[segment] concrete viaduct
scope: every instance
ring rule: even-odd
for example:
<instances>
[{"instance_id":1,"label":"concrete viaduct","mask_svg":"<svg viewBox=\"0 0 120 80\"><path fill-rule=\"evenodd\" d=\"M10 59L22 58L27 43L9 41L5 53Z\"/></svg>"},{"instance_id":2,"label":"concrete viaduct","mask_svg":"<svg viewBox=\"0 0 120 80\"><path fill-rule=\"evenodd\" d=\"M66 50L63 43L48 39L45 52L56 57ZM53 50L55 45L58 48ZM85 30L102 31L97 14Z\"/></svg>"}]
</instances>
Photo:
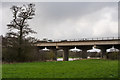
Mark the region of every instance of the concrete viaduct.
<instances>
[{"instance_id":1,"label":"concrete viaduct","mask_svg":"<svg viewBox=\"0 0 120 80\"><path fill-rule=\"evenodd\" d=\"M54 60L57 60L57 50L62 49L63 49L64 52L63 57L63 61L68 61L69 53L69 49L76 47L80 49L82 49L82 58L87 58L87 50L93 48L91 47L95 45L97 48L98 48L102 50L102 56L103 58L106 52L106 49L111 48L113 46L118 49L120 50L120 38L104 38L100 39L98 38L96 39L89 39L75 40L67 40L61 41L63 40L59 41L47 42L48 41L44 42L41 41L36 43L35 46L36 46L40 49L44 49L42 48L46 47L53 50L55 54L55 56Z\"/></svg>"}]
</instances>

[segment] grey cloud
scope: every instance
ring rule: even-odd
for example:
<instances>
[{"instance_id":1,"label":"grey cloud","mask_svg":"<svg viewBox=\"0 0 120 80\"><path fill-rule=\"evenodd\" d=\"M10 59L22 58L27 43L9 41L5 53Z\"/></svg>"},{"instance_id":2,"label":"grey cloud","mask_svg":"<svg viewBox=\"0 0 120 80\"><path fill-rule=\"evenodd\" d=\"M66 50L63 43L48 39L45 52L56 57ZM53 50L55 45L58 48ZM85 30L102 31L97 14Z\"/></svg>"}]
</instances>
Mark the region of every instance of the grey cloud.
<instances>
[{"instance_id":1,"label":"grey cloud","mask_svg":"<svg viewBox=\"0 0 120 80\"><path fill-rule=\"evenodd\" d=\"M55 3L37 3L36 6L38 7L45 8L41 10L38 11L41 13L43 12L45 14L42 16L46 16L46 17L51 19L54 18L56 19L61 18L59 19L66 17L72 17L72 18L80 16L87 14L93 13L93 12L101 9L105 7L115 7L116 5L116 3L107 3L105 2L101 3L99 2L95 3L97 2L90 3L92 2L86 3L88 2L83 3L85 2L77 2L79 3L75 2L69 3L71 2L67 3L68 2L64 3L57 3L53 2Z\"/></svg>"},{"instance_id":2,"label":"grey cloud","mask_svg":"<svg viewBox=\"0 0 120 80\"><path fill-rule=\"evenodd\" d=\"M42 2L38 3L34 3L36 4L36 15L33 20L29 21L30 27L31 27L39 33L35 35L32 35L40 39L41 39L44 37L46 37L52 39L70 39L86 37L101 37L108 36L106 37L113 36L117 36L117 31L116 33L112 33L116 31L111 31L112 25L115 27L119 27L115 24L117 24L117 3L113 2L57 2ZM5 3L2 5L6 8L3 9L5 9L3 13L10 8L13 4L17 5L26 4L26 3ZM95 32L96 34L95 29L103 29L103 31L99 34L101 35L95 34L94 34ZM103 20L108 20L105 22L109 23L114 22L108 26L104 24ZM109 16L106 18L105 16L104 18L105 14L109 14L111 16ZM5 22L9 22L9 20L5 20L4 23L2 24L6 24ZM99 26L101 22L102 24L103 25ZM105 31L106 31L107 34L104 34ZM109 20L109 17L110 17L111 20ZM106 30L104 30L104 26L105 28ZM109 31L107 31L108 28ZM11 16L13 15L8 15ZM109 11L106 11L107 10Z\"/></svg>"}]
</instances>

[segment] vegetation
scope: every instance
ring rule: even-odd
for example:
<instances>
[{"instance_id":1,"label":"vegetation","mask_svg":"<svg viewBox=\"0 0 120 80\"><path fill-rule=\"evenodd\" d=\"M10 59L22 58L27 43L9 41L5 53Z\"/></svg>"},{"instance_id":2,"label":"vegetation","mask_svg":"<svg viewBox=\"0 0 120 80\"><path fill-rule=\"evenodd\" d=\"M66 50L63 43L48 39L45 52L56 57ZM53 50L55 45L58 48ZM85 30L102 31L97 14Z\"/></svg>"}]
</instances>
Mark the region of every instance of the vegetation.
<instances>
[{"instance_id":1,"label":"vegetation","mask_svg":"<svg viewBox=\"0 0 120 80\"><path fill-rule=\"evenodd\" d=\"M69 51L69 58L82 58L82 52L73 52ZM57 51L57 57L63 57L63 53L65 52L61 51Z\"/></svg>"},{"instance_id":2,"label":"vegetation","mask_svg":"<svg viewBox=\"0 0 120 80\"><path fill-rule=\"evenodd\" d=\"M36 5L32 4L27 4L29 5L24 5L20 7L16 6L12 6L11 8L13 15L13 20L7 25L8 27L9 32L7 33L5 37L3 37L3 53L2 51L3 55L3 61L10 62L20 62L31 61L35 59L36 59L37 52L35 51L37 51L33 44L36 40L35 38L29 37L27 36L31 33L37 33L31 29L27 23L29 20L33 18L35 14L35 10L34 6Z\"/></svg>"},{"instance_id":3,"label":"vegetation","mask_svg":"<svg viewBox=\"0 0 120 80\"><path fill-rule=\"evenodd\" d=\"M23 43L22 48L23 53L22 51L23 55L22 53L21 56L18 56L19 53L18 52L19 47L18 42L13 39L14 38L8 38L8 37L3 40L3 44L2 48L3 46L2 51L2 61L5 62L11 62L9 63L14 62L20 62L21 59L21 62L29 61L27 62L32 61L33 61L37 60L38 50L32 45L33 44L27 41L24 41L24 45ZM4 41L7 41L5 44ZM8 41L11 40L10 42ZM11 42L11 46L10 44Z\"/></svg>"},{"instance_id":4,"label":"vegetation","mask_svg":"<svg viewBox=\"0 0 120 80\"><path fill-rule=\"evenodd\" d=\"M45 61L49 60L49 61L54 59L55 55L53 51L52 50L48 51L39 50L38 54L39 53L38 57L40 62L41 61Z\"/></svg>"},{"instance_id":5,"label":"vegetation","mask_svg":"<svg viewBox=\"0 0 120 80\"><path fill-rule=\"evenodd\" d=\"M112 52L110 53L106 53L106 58L112 60L118 60L119 58L119 52Z\"/></svg>"},{"instance_id":6,"label":"vegetation","mask_svg":"<svg viewBox=\"0 0 120 80\"><path fill-rule=\"evenodd\" d=\"M57 61L53 62L39 62L23 63L6 64L3 64L3 70L2 68L3 72L2 71L3 75L3 78L117 78L118 76L118 61L116 60L110 61L112 60L81 60L79 61L66 61L60 62L62 61L55 62Z\"/></svg>"}]
</instances>

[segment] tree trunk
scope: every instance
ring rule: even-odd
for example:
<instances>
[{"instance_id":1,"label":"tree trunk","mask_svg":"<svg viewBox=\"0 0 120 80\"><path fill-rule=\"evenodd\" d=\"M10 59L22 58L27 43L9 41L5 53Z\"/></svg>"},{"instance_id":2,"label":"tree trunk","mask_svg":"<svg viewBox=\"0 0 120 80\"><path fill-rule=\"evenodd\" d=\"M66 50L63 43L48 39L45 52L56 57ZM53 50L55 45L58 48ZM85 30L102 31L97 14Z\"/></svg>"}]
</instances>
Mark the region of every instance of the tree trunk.
<instances>
[{"instance_id":1,"label":"tree trunk","mask_svg":"<svg viewBox=\"0 0 120 80\"><path fill-rule=\"evenodd\" d=\"M22 56L21 58L22 50L22 27L20 27L20 32L19 41L19 45L18 56L19 60L17 61L22 61Z\"/></svg>"}]
</instances>

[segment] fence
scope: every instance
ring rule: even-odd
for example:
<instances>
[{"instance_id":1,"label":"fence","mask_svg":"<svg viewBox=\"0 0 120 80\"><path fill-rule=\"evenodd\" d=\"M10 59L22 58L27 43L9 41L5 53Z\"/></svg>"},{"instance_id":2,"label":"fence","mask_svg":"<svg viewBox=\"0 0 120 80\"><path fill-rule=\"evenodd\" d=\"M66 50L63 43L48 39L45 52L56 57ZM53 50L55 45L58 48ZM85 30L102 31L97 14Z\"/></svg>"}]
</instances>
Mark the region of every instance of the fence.
<instances>
[{"instance_id":1,"label":"fence","mask_svg":"<svg viewBox=\"0 0 120 80\"><path fill-rule=\"evenodd\" d=\"M64 40L59 40L61 39L58 40L54 40L50 42L60 42L73 41L84 41L97 40L120 40L120 37L102 37L100 38L86 38L74 39L70 39L66 40L68 39Z\"/></svg>"}]
</instances>

